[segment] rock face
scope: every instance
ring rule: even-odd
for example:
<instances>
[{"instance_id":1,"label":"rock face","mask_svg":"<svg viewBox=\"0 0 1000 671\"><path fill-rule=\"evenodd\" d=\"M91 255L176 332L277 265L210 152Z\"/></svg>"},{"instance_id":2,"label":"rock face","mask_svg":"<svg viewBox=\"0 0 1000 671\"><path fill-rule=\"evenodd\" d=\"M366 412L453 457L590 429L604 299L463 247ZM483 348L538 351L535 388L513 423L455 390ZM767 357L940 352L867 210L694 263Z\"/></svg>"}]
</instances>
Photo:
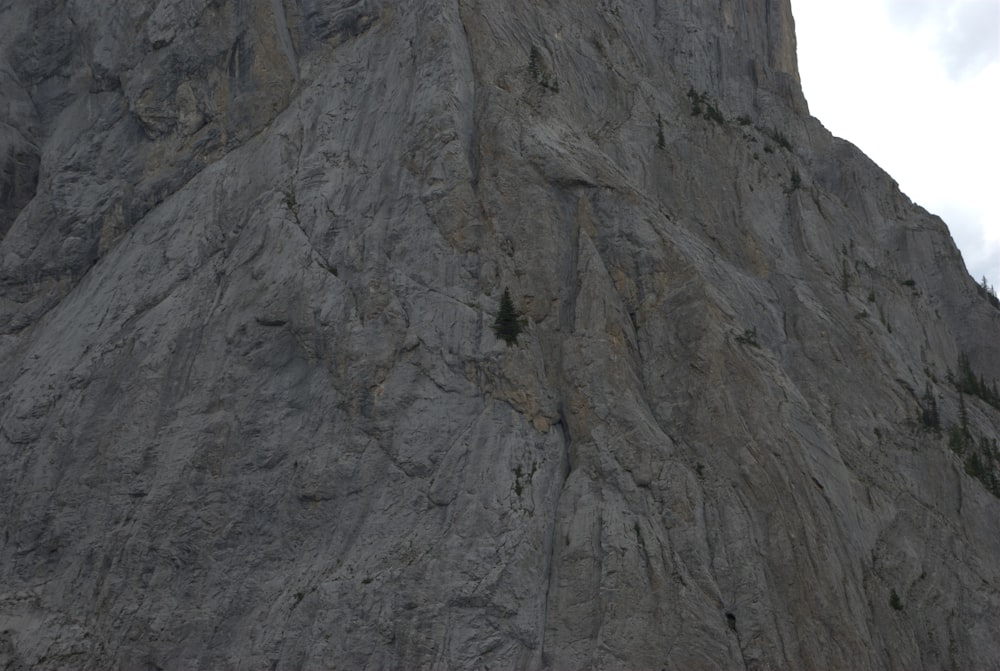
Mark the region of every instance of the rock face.
<instances>
[{"instance_id":1,"label":"rock face","mask_svg":"<svg viewBox=\"0 0 1000 671\"><path fill-rule=\"evenodd\" d=\"M1 2L0 249L0 667L7 669L652 668L991 668L1000 657L1000 508L998 474L1000 313L969 276L944 224L909 201L877 166L810 117L799 87L789 0L487 2L483 0L159 0ZM505 287L524 320L516 345L507 346L491 329Z\"/></svg>"}]
</instances>

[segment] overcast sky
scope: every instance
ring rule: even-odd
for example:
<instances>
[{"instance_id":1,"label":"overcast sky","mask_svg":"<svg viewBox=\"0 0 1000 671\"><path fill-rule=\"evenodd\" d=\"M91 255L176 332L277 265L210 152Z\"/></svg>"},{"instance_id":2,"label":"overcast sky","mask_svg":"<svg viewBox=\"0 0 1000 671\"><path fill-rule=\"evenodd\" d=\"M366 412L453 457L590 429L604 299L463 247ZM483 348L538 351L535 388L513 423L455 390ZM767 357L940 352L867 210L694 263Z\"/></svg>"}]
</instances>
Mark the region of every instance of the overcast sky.
<instances>
[{"instance_id":1,"label":"overcast sky","mask_svg":"<svg viewBox=\"0 0 1000 671\"><path fill-rule=\"evenodd\" d=\"M1000 0L792 0L797 35L800 75L811 113L836 135L851 141L896 179L904 193L926 209L942 217L961 250L970 274L978 280L984 275L1000 291L1000 44Z\"/></svg>"}]
</instances>

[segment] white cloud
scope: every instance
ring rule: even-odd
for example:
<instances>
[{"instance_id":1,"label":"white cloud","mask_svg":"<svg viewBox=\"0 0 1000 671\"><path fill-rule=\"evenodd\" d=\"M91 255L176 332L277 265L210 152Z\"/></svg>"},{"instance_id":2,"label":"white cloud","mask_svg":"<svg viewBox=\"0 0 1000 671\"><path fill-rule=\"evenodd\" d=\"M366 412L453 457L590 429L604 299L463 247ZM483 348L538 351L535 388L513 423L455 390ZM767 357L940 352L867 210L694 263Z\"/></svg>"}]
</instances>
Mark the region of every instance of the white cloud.
<instances>
[{"instance_id":1,"label":"white cloud","mask_svg":"<svg viewBox=\"0 0 1000 671\"><path fill-rule=\"evenodd\" d=\"M938 0L886 0L886 7L893 21L902 26L913 28L920 26L934 15L936 10L943 8L943 3Z\"/></svg>"},{"instance_id":2,"label":"white cloud","mask_svg":"<svg viewBox=\"0 0 1000 671\"><path fill-rule=\"evenodd\" d=\"M958 79L975 74L997 58L1000 51L1000 3L995 0L952 0L945 2L938 0L886 0L886 7L889 17L895 26L920 34L926 42L927 46L939 54L952 78Z\"/></svg>"}]
</instances>

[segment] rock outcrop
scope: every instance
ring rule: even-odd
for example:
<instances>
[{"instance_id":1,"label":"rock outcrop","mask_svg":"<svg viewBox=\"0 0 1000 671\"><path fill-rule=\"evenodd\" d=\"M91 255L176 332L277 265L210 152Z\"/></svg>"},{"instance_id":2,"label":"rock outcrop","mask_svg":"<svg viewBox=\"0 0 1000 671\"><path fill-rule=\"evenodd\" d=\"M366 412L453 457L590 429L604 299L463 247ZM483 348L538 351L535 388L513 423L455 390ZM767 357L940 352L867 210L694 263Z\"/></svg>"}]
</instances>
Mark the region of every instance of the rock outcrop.
<instances>
[{"instance_id":1,"label":"rock outcrop","mask_svg":"<svg viewBox=\"0 0 1000 671\"><path fill-rule=\"evenodd\" d=\"M1000 312L969 277L944 223L912 203L880 168L809 116L798 82L789 0L486 2L482 0L229 0L156 2L41 0L0 3L0 162L0 484L0 666L6 669L203 668L830 668L887 669L991 668L1000 657L999 376ZM510 347L491 329L507 287L524 324Z\"/></svg>"}]
</instances>

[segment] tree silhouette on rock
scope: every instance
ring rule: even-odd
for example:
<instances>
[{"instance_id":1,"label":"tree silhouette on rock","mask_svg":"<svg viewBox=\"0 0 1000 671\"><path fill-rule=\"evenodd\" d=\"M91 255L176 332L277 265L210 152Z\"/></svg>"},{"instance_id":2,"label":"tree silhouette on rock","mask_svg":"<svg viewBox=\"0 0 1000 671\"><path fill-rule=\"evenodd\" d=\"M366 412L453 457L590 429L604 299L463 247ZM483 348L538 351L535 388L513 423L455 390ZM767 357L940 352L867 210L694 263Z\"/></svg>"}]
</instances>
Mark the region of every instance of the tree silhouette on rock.
<instances>
[{"instance_id":1,"label":"tree silhouette on rock","mask_svg":"<svg viewBox=\"0 0 1000 671\"><path fill-rule=\"evenodd\" d=\"M504 340L508 346L515 344L518 336L521 331L521 325L518 314L509 293L509 289L506 287L500 301L499 310L493 327L497 338Z\"/></svg>"}]
</instances>

